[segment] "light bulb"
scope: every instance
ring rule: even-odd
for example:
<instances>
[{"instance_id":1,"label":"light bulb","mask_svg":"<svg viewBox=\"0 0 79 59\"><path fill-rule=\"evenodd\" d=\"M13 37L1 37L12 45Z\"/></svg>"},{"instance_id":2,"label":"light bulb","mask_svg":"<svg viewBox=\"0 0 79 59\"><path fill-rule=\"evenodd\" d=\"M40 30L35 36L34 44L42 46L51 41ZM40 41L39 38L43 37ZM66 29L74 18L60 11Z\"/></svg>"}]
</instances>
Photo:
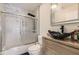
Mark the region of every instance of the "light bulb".
<instances>
[{"instance_id":1,"label":"light bulb","mask_svg":"<svg viewBox=\"0 0 79 59\"><path fill-rule=\"evenodd\" d=\"M56 9L57 7L57 5L55 3L53 6L52 4L52 9Z\"/></svg>"},{"instance_id":2,"label":"light bulb","mask_svg":"<svg viewBox=\"0 0 79 59\"><path fill-rule=\"evenodd\" d=\"M52 6L52 10L55 11L60 11L61 10L61 6L56 4L53 4Z\"/></svg>"}]
</instances>

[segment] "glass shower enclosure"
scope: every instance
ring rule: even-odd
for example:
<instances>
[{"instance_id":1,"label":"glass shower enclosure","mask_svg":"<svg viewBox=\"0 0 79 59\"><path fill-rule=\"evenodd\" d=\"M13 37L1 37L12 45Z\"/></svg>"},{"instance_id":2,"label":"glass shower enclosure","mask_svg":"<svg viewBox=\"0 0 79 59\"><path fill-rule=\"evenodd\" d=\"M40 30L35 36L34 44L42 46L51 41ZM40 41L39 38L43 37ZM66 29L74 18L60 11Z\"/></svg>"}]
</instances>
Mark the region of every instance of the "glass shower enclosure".
<instances>
[{"instance_id":1,"label":"glass shower enclosure","mask_svg":"<svg viewBox=\"0 0 79 59\"><path fill-rule=\"evenodd\" d=\"M0 51L4 50L2 51L4 51L10 48L22 45L30 44L36 42L37 42L37 28L36 30L37 24L37 19L36 19L32 17L25 16L21 15L18 15L13 13L2 11L0 11Z\"/></svg>"}]
</instances>

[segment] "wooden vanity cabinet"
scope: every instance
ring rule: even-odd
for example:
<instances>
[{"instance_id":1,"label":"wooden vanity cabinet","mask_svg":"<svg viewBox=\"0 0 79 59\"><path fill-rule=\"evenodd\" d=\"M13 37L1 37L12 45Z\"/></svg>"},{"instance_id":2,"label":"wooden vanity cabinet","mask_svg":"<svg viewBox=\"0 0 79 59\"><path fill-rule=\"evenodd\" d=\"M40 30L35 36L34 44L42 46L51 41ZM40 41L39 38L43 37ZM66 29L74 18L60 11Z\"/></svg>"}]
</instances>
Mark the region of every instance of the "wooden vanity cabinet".
<instances>
[{"instance_id":1,"label":"wooden vanity cabinet","mask_svg":"<svg viewBox=\"0 0 79 59\"><path fill-rule=\"evenodd\" d=\"M54 41L52 40L54 39L51 40L47 38L43 38L43 50L42 48L43 52L43 55L78 55L79 54L79 50L65 45L58 43Z\"/></svg>"}]
</instances>

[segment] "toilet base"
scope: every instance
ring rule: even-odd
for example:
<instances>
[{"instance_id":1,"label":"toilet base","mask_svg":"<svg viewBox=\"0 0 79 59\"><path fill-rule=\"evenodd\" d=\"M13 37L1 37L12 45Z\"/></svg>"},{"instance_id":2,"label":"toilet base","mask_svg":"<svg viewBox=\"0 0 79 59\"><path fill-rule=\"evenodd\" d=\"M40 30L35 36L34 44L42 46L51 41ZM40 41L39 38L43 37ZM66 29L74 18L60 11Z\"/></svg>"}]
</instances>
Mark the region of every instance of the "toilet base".
<instances>
[{"instance_id":1,"label":"toilet base","mask_svg":"<svg viewBox=\"0 0 79 59\"><path fill-rule=\"evenodd\" d=\"M20 54L23 55L30 55L29 52L24 52L26 53Z\"/></svg>"}]
</instances>

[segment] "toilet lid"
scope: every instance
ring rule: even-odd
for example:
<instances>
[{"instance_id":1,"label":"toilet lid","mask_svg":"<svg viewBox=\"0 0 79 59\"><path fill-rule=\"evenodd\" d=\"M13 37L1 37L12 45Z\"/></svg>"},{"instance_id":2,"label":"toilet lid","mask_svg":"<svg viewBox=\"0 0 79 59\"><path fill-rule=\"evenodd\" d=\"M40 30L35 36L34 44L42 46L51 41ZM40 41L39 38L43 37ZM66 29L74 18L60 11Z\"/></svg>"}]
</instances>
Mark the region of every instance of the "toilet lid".
<instances>
[{"instance_id":1,"label":"toilet lid","mask_svg":"<svg viewBox=\"0 0 79 59\"><path fill-rule=\"evenodd\" d=\"M33 45L28 48L28 50L32 50L30 51L35 50L39 50L40 49L40 45L38 44L34 45Z\"/></svg>"}]
</instances>

